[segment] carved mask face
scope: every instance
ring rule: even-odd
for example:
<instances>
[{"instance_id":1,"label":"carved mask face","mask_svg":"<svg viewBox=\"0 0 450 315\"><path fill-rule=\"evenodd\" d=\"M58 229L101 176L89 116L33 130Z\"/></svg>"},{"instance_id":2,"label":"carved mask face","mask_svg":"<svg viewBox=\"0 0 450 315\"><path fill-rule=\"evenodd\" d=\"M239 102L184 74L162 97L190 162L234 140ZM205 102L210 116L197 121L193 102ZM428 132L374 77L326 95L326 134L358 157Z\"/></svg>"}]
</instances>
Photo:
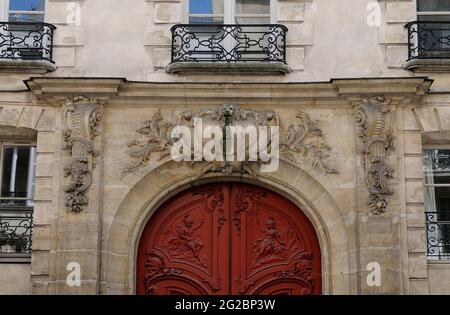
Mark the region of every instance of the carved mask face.
<instances>
[{"instance_id":1,"label":"carved mask face","mask_svg":"<svg viewBox=\"0 0 450 315\"><path fill-rule=\"evenodd\" d=\"M266 223L266 227L269 229L274 229L275 227L275 222L273 218L269 219Z\"/></svg>"},{"instance_id":2,"label":"carved mask face","mask_svg":"<svg viewBox=\"0 0 450 315\"><path fill-rule=\"evenodd\" d=\"M224 116L226 116L233 117L235 114L236 110L234 106L230 105L227 105L223 106L222 112Z\"/></svg>"},{"instance_id":3,"label":"carved mask face","mask_svg":"<svg viewBox=\"0 0 450 315\"><path fill-rule=\"evenodd\" d=\"M190 216L186 216L183 221L186 227L190 228L191 226L192 228L193 222L193 221L191 217Z\"/></svg>"}]
</instances>

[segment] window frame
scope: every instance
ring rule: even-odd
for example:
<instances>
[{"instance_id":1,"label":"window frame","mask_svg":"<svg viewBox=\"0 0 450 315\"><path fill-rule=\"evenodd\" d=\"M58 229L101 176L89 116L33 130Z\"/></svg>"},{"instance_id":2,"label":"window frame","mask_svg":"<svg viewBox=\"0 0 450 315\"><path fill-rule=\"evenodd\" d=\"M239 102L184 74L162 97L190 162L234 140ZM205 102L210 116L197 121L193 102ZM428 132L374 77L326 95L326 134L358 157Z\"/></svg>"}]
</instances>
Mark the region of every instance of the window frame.
<instances>
[{"instance_id":1,"label":"window frame","mask_svg":"<svg viewBox=\"0 0 450 315\"><path fill-rule=\"evenodd\" d=\"M2 188L3 166L3 149L5 146L14 147L34 147L36 151L37 150L37 146L36 141L22 140L4 140L0 139L0 210L2 209L1 200L14 200L12 199L4 199L1 195ZM32 200L27 197L26 198L27 207L34 207L35 203L34 193ZM36 172L36 160L35 160L34 165L34 172ZM36 173L34 175L34 185L35 187L36 177ZM28 201L32 201L33 202L29 205L28 206ZM35 150L35 159L36 159L37 155L37 153ZM17 198L17 200L25 200L22 198ZM27 187L31 184L27 182Z\"/></svg>"},{"instance_id":2,"label":"window frame","mask_svg":"<svg viewBox=\"0 0 450 315\"><path fill-rule=\"evenodd\" d=\"M31 240L33 235L33 221L35 200L33 195L32 205L18 205L12 206L0 205L0 214L7 214L5 217L10 219L12 214L18 214L14 219L23 218L27 218L27 213L31 214L30 221L31 226L29 234ZM35 160L37 156L37 142L36 140L24 137L20 137L14 138L9 137L5 138L0 138L0 157L3 157L3 149L5 146L26 147L34 147L36 151ZM32 246L29 252L0 252L0 263L30 263L31 261ZM3 158L0 158L0 199L1 197L1 188L3 172ZM36 182L36 173L34 173L34 185ZM37 172L35 167L34 172ZM36 159L35 164L36 166Z\"/></svg>"},{"instance_id":3,"label":"window frame","mask_svg":"<svg viewBox=\"0 0 450 315\"><path fill-rule=\"evenodd\" d=\"M237 16L241 18L250 17L269 17L269 24L277 24L277 0L270 0L270 10L269 14L240 14L236 15L235 8L236 0L224 0L224 14L190 14L189 9L189 0L186 0L183 2L184 6L183 10L184 14L184 19L182 23L189 24L189 17L193 16L194 17L223 17L223 24L236 24L235 20Z\"/></svg>"},{"instance_id":4,"label":"window frame","mask_svg":"<svg viewBox=\"0 0 450 315\"><path fill-rule=\"evenodd\" d=\"M0 20L6 22L10 21L9 20L10 11L9 8L10 0L0 0ZM45 4L44 11L12 11L14 12L30 14L43 14L44 18L42 22L46 23L47 13L46 15L48 4L48 0L44 0ZM39 22L34 22L37 23Z\"/></svg>"},{"instance_id":5,"label":"window frame","mask_svg":"<svg viewBox=\"0 0 450 315\"><path fill-rule=\"evenodd\" d=\"M428 256L429 245L428 240L428 224L429 223L425 222L426 237L427 255L427 260L433 262L446 262L446 263L450 262L450 252L444 256L443 257L439 256ZM450 145L434 144L436 145L430 144L426 145L422 145L422 155L423 156L425 151L428 150L450 150ZM424 195L426 199L427 189L427 187L450 187L450 183L446 184L426 184L425 181L425 174L422 170L424 179L423 178ZM431 211L425 208L425 202L424 205L424 214ZM439 221L438 219L437 222Z\"/></svg>"},{"instance_id":6,"label":"window frame","mask_svg":"<svg viewBox=\"0 0 450 315\"><path fill-rule=\"evenodd\" d=\"M419 16L432 16L449 15L450 17L450 11L418 11L418 2L421 0L414 0L416 16L418 20L419 18Z\"/></svg>"}]
</instances>

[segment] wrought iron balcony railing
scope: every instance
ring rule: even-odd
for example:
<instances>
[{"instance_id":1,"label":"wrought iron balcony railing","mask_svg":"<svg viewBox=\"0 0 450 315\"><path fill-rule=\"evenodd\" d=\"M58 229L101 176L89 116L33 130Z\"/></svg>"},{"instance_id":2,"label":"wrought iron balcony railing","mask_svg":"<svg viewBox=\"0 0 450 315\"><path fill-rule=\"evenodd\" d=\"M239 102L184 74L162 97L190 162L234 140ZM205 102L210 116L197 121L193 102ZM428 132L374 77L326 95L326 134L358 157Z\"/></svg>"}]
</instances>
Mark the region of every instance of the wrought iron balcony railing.
<instances>
[{"instance_id":1,"label":"wrought iron balcony railing","mask_svg":"<svg viewBox=\"0 0 450 315\"><path fill-rule=\"evenodd\" d=\"M408 30L408 60L417 59L450 59L450 22L440 21L415 21L407 24L406 26Z\"/></svg>"},{"instance_id":2,"label":"wrought iron balcony railing","mask_svg":"<svg viewBox=\"0 0 450 315\"><path fill-rule=\"evenodd\" d=\"M175 25L171 28L172 36L172 49L171 62L221 62L225 63L248 62L279 62L286 63L286 37L287 27L276 24L257 24L247 25L213 24L181 24Z\"/></svg>"},{"instance_id":3,"label":"wrought iron balcony railing","mask_svg":"<svg viewBox=\"0 0 450 315\"><path fill-rule=\"evenodd\" d=\"M32 249L32 237L31 239L33 223L33 208L27 207L2 205L0 208L0 258L11 257L11 256L20 257L29 256Z\"/></svg>"},{"instance_id":4,"label":"wrought iron balcony railing","mask_svg":"<svg viewBox=\"0 0 450 315\"><path fill-rule=\"evenodd\" d=\"M53 39L54 31L56 28L54 25L45 23L15 22L0 22L0 59L15 60L42 60L54 63L53 59Z\"/></svg>"},{"instance_id":5,"label":"wrought iron balcony railing","mask_svg":"<svg viewBox=\"0 0 450 315\"><path fill-rule=\"evenodd\" d=\"M427 256L431 258L440 259L450 259L450 211L442 211L440 212L426 212L426 220L427 242Z\"/></svg>"}]
</instances>

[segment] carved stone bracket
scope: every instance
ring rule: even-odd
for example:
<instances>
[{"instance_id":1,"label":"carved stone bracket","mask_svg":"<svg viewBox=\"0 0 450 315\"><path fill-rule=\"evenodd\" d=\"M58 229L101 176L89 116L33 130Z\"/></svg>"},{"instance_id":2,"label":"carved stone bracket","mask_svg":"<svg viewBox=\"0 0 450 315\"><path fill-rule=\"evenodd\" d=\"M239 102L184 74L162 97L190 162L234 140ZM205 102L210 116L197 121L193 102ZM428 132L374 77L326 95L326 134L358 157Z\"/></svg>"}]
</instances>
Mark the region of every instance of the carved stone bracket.
<instances>
[{"instance_id":1,"label":"carved stone bracket","mask_svg":"<svg viewBox=\"0 0 450 315\"><path fill-rule=\"evenodd\" d=\"M99 155L94 149L94 144L93 140L98 134L99 123L101 119L101 114L99 108L101 101L87 98L82 96L66 99L66 109L64 113L64 121L66 128L63 132L63 144L62 149L66 151L70 156L70 162L65 166L64 171L65 177L70 177L69 183L64 188L66 195L65 206L73 212L81 212L88 203L88 198L87 193L92 182L92 170L95 165L92 158Z\"/></svg>"},{"instance_id":2,"label":"carved stone bracket","mask_svg":"<svg viewBox=\"0 0 450 315\"><path fill-rule=\"evenodd\" d=\"M126 175L148 164L153 153L157 156L157 162L171 155L171 149L175 142L170 135L172 128L176 126L185 126L189 128L194 128L194 120L201 117L208 124L224 128L231 125L245 127L250 125L257 127L264 126L269 127L274 126L281 127L278 115L273 111L262 111L241 109L238 105L231 104L223 106L217 109L208 109L197 111L186 111L179 115L176 124L171 124L163 120L160 112L155 113L151 120L147 120L137 131L139 138L128 143L129 149L127 153L132 161L124 167L122 175ZM296 116L297 122L289 126L285 134L281 134L279 150L281 158L296 164L301 163L300 156L309 158L312 162L313 167L320 169L327 173L337 173L336 169L329 166L326 161L331 150L330 146L326 142L324 134L306 113L299 111ZM264 164L258 157L258 161L215 161L209 162L203 161L191 162L192 166L202 164L199 177L206 173L222 173L229 174L233 172L255 176L255 168ZM272 144L268 141L269 150ZM193 160L195 153L191 151ZM248 146L244 149L249 150Z\"/></svg>"},{"instance_id":3,"label":"carved stone bracket","mask_svg":"<svg viewBox=\"0 0 450 315\"><path fill-rule=\"evenodd\" d=\"M365 175L365 179L369 192L369 197L368 204L373 215L379 215L385 212L388 204L388 196L393 193L388 184L388 179L392 177L393 169L386 164L386 158L394 148L392 130L392 115L388 107L390 103L390 99L379 96L368 99L364 99L356 112L356 121L359 126L359 137L364 146L363 151L363 163Z\"/></svg>"}]
</instances>

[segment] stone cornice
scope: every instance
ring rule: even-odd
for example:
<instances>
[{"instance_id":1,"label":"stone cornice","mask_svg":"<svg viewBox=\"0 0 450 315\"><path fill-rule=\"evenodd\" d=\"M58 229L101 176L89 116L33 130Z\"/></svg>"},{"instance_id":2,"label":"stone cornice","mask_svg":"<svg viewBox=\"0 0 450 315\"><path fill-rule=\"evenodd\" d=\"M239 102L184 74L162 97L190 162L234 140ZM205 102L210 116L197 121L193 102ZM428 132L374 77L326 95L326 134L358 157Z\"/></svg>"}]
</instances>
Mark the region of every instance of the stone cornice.
<instances>
[{"instance_id":1,"label":"stone cornice","mask_svg":"<svg viewBox=\"0 0 450 315\"><path fill-rule=\"evenodd\" d=\"M47 102L49 105L58 106L62 106L68 97L83 95L84 96L101 100L106 100L113 96L117 96L120 88L126 80L119 78L39 78L32 78L25 81L26 86L31 90L38 100Z\"/></svg>"},{"instance_id":2,"label":"stone cornice","mask_svg":"<svg viewBox=\"0 0 450 315\"><path fill-rule=\"evenodd\" d=\"M189 98L212 99L235 99L242 98L265 99L303 99L313 98L317 99L338 100L349 99L381 94L400 99L417 99L426 94L433 81L422 77L410 77L412 78L333 79L328 82L306 83L213 83L203 82L189 83L175 82L171 83L139 82L130 82L125 79L117 78L32 78L25 83L38 100L46 101L51 105L60 106L68 96L81 95L106 100L112 98L118 99L123 98L150 98L185 99Z\"/></svg>"},{"instance_id":3,"label":"stone cornice","mask_svg":"<svg viewBox=\"0 0 450 315\"><path fill-rule=\"evenodd\" d=\"M423 77L412 77L408 78L391 78L369 79L335 79L331 80L332 84L337 88L339 95L349 97L353 95L371 95L379 94L402 95L407 94L411 96L414 95L421 96L427 93L433 81Z\"/></svg>"}]
</instances>

